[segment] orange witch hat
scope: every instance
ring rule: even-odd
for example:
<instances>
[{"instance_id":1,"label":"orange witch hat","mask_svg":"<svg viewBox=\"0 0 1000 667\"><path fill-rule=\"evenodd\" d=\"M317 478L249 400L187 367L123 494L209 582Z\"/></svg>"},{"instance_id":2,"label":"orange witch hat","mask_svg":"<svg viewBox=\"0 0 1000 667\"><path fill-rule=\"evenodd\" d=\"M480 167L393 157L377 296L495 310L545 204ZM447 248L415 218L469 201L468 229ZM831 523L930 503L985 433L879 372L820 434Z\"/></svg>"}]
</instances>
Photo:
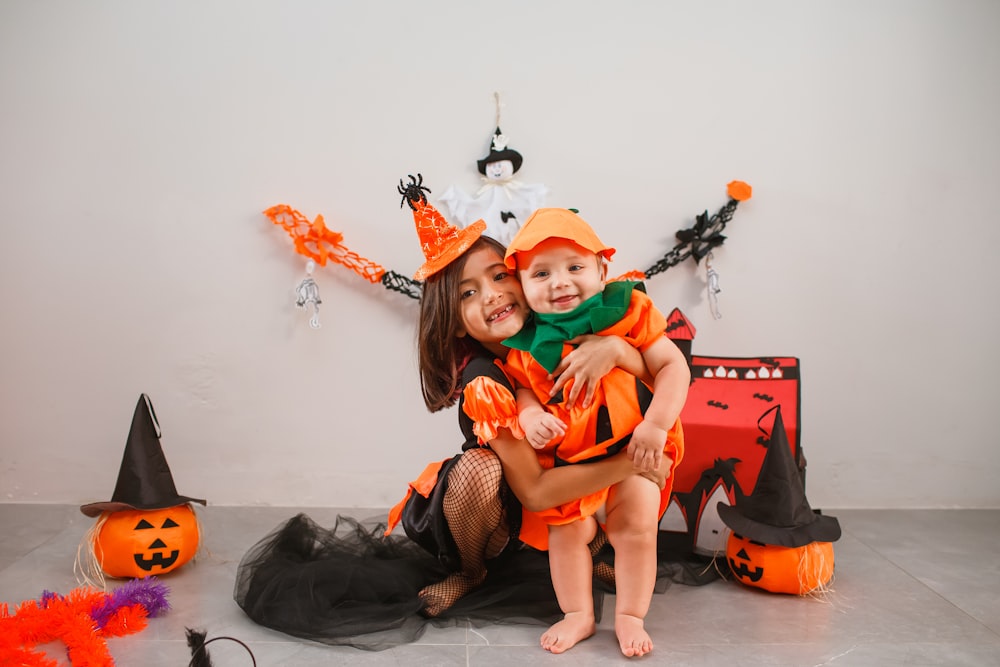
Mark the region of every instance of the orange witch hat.
<instances>
[{"instance_id":1,"label":"orange witch hat","mask_svg":"<svg viewBox=\"0 0 1000 667\"><path fill-rule=\"evenodd\" d=\"M486 229L486 223L480 219L461 229L450 223L432 205L428 203L423 191L430 192L429 188L422 186L422 175L418 173L416 178L409 176L411 183L404 185L401 178L398 192L404 196L400 204L407 203L412 210L419 241L426 261L414 274L414 280L423 280L443 269L475 243Z\"/></svg>"}]
</instances>

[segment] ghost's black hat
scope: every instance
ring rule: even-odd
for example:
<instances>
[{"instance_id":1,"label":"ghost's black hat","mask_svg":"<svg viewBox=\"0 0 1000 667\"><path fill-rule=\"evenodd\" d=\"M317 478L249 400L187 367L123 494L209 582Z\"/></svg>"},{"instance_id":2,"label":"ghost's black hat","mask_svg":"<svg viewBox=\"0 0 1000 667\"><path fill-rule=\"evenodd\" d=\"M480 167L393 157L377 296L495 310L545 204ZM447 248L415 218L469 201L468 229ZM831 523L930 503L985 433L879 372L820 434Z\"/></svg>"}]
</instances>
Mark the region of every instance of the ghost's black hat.
<instances>
[{"instance_id":1,"label":"ghost's black hat","mask_svg":"<svg viewBox=\"0 0 1000 667\"><path fill-rule=\"evenodd\" d=\"M205 500L179 495L176 488L159 440L160 428L151 402L147 395L141 394L135 409L120 468L118 479L111 501L86 504L80 507L82 514L93 517L107 511L163 509L191 502L206 504Z\"/></svg>"},{"instance_id":2,"label":"ghost's black hat","mask_svg":"<svg viewBox=\"0 0 1000 667\"><path fill-rule=\"evenodd\" d=\"M512 162L513 172L517 172L521 166L523 161L521 154L514 150L507 148L507 137L503 135L499 127L497 127L493 136L489 154L487 157L477 161L478 171L485 176L486 165L503 160L509 160Z\"/></svg>"},{"instance_id":3,"label":"ghost's black hat","mask_svg":"<svg viewBox=\"0 0 1000 667\"><path fill-rule=\"evenodd\" d=\"M779 406L775 406L761 416L761 420L774 410L775 416L767 449L753 492L749 495L738 500L734 507L720 501L717 507L720 518L734 532L748 539L768 545L796 548L815 542L834 542L842 535L837 518L817 514L813 512L806 498L801 474L792 457Z\"/></svg>"}]
</instances>

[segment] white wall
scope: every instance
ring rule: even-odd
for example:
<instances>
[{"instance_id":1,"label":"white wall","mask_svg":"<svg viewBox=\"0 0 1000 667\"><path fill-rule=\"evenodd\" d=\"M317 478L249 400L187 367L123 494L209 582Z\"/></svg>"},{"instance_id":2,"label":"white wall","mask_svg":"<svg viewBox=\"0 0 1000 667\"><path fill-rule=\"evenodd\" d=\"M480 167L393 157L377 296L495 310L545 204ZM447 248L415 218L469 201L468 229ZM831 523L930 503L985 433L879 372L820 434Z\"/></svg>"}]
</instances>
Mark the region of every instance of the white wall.
<instances>
[{"instance_id":1,"label":"white wall","mask_svg":"<svg viewBox=\"0 0 1000 667\"><path fill-rule=\"evenodd\" d=\"M422 262L411 219L394 190L399 178L419 170L436 195L453 183L473 192L494 123L493 91L504 99L502 128L526 159L519 178L551 187L549 205L577 207L619 251L613 270L645 269L672 245L674 232L725 203L725 183L738 178L754 185L754 199L741 206L714 261L721 274L723 319L713 321L704 298L704 269L690 262L649 280L649 292L665 311L677 305L697 324L696 353L722 355L793 355L803 360L803 443L809 462L809 498L814 507L1000 507L1000 449L996 432L1000 282L991 261L1000 244L995 196L1000 170L1000 4L987 0L794 2L446 2L94 2L6 0L0 4L0 239L0 501L74 503L109 499L138 393L150 393L163 427L163 445L180 492L221 504L388 506L427 462L456 450L456 413L427 414L420 399L414 348L415 302L333 265L318 270L324 326L311 331L290 290L304 277L304 261L260 211L285 202L311 217L321 213L352 250L406 275Z\"/></svg>"}]
</instances>

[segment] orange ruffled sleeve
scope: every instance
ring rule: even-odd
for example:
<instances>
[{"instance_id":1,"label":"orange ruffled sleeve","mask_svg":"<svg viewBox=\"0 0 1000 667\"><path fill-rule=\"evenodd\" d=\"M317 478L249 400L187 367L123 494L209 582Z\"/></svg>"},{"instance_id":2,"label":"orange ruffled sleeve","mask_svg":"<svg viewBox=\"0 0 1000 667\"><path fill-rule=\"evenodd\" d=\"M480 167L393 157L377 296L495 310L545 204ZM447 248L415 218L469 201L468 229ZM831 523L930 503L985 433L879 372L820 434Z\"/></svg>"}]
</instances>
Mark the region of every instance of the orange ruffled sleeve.
<instances>
[{"instance_id":1,"label":"orange ruffled sleeve","mask_svg":"<svg viewBox=\"0 0 1000 667\"><path fill-rule=\"evenodd\" d=\"M518 422L516 399L506 387L485 375L479 375L467 384L463 392L463 410L474 421L473 430L480 444L485 444L496 437L500 428L508 428L516 438L524 438L524 433Z\"/></svg>"}]
</instances>

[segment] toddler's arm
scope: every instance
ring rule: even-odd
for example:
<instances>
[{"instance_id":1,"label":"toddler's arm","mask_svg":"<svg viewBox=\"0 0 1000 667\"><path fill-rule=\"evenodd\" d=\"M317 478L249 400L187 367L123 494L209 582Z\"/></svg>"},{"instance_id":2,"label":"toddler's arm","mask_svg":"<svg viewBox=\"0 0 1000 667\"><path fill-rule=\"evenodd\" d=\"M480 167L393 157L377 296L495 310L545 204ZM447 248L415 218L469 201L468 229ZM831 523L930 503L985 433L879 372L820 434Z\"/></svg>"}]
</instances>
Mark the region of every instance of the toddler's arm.
<instances>
[{"instance_id":1,"label":"toddler's arm","mask_svg":"<svg viewBox=\"0 0 1000 667\"><path fill-rule=\"evenodd\" d=\"M690 381L690 372L683 354L672 341L664 336L660 338L643 352L643 358L653 376L653 398L645 414L644 419L634 430L627 450L632 458L635 468L646 471L659 468L662 461L663 450L667 440L668 432L679 416L685 402Z\"/></svg>"}]
</instances>

